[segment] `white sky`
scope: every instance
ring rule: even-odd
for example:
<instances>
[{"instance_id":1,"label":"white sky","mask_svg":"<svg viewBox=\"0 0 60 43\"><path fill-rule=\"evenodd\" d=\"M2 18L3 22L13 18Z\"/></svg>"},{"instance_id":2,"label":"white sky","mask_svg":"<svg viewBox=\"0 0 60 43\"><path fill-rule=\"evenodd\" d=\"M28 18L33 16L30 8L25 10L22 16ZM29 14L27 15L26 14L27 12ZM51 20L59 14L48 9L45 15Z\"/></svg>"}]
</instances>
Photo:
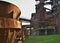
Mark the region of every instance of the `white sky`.
<instances>
[{"instance_id":1,"label":"white sky","mask_svg":"<svg viewBox=\"0 0 60 43\"><path fill-rule=\"evenodd\" d=\"M34 1L36 0L3 0L6 1L10 2L18 6L21 10L21 16L19 17L29 19L31 18L31 14L35 12L35 4L38 4ZM46 5L44 6L48 8L50 7L51 10L51 6L49 5L50 6ZM49 1L51 0L47 0ZM38 1L38 3L39 3L39 2Z\"/></svg>"},{"instance_id":2,"label":"white sky","mask_svg":"<svg viewBox=\"0 0 60 43\"><path fill-rule=\"evenodd\" d=\"M35 0L5 0L3 1L7 1L12 3L18 6L21 10L21 16L19 17L29 19L31 18L31 14L35 12L35 4L36 4ZM48 8L52 6L44 6ZM23 23L24 25L26 24L24 23ZM28 24L29 24L29 23L28 22Z\"/></svg>"},{"instance_id":3,"label":"white sky","mask_svg":"<svg viewBox=\"0 0 60 43\"><path fill-rule=\"evenodd\" d=\"M31 14L35 12L35 0L3 0L6 1L13 3L18 6L21 10L21 16L19 17L24 18L30 19L31 18Z\"/></svg>"}]
</instances>

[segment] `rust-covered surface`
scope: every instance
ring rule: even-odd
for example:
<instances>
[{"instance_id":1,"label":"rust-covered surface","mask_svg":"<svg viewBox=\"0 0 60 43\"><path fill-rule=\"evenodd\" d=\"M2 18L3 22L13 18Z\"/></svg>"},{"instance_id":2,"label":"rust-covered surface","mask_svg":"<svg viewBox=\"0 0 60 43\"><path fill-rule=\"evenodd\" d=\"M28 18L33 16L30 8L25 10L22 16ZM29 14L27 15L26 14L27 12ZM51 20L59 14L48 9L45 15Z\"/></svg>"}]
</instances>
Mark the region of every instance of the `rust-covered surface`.
<instances>
[{"instance_id":1,"label":"rust-covered surface","mask_svg":"<svg viewBox=\"0 0 60 43\"><path fill-rule=\"evenodd\" d=\"M11 3L3 1L0 1L0 43L19 43L17 42L21 41L21 43L22 43L22 29L21 21L19 21L20 14L21 12L19 8L15 5ZM21 33L20 34L20 32L21 32ZM21 38L21 39L20 39L20 38Z\"/></svg>"},{"instance_id":2,"label":"rust-covered surface","mask_svg":"<svg viewBox=\"0 0 60 43\"><path fill-rule=\"evenodd\" d=\"M21 11L20 10L16 5L6 2L2 1L0 1L0 17L11 18L18 19L20 16Z\"/></svg>"},{"instance_id":3,"label":"rust-covered surface","mask_svg":"<svg viewBox=\"0 0 60 43\"><path fill-rule=\"evenodd\" d=\"M15 19L5 18L0 18L0 28L21 28L21 22Z\"/></svg>"}]
</instances>

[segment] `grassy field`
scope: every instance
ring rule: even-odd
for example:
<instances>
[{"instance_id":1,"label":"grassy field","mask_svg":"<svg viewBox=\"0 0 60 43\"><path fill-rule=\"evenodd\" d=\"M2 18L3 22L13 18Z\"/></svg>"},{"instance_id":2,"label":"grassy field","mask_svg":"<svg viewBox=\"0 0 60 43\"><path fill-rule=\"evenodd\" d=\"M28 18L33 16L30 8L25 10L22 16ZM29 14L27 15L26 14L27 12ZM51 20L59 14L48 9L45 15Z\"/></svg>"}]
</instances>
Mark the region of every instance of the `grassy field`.
<instances>
[{"instance_id":1,"label":"grassy field","mask_svg":"<svg viewBox=\"0 0 60 43\"><path fill-rule=\"evenodd\" d=\"M23 42L25 43L60 43L60 35L49 35L47 36L31 36L27 39Z\"/></svg>"}]
</instances>

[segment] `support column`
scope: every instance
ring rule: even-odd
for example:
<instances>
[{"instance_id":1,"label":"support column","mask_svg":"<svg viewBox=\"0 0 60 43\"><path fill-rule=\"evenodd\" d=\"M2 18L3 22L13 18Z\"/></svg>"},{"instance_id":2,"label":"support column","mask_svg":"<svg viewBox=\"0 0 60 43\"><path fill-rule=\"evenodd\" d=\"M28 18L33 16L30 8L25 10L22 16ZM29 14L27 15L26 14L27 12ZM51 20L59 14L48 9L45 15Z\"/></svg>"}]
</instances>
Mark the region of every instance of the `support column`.
<instances>
[{"instance_id":1,"label":"support column","mask_svg":"<svg viewBox=\"0 0 60 43\"><path fill-rule=\"evenodd\" d=\"M47 29L45 29L45 35L47 35Z\"/></svg>"}]
</instances>

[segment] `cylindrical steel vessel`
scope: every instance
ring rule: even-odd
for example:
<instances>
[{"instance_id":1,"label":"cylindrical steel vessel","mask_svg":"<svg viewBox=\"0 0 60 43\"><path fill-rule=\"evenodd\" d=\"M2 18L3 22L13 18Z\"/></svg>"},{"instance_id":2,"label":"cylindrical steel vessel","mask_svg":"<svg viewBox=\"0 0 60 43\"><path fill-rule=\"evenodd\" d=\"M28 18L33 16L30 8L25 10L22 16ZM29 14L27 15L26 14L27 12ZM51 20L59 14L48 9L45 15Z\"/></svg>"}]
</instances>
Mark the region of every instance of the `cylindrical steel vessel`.
<instances>
[{"instance_id":1,"label":"cylindrical steel vessel","mask_svg":"<svg viewBox=\"0 0 60 43\"><path fill-rule=\"evenodd\" d=\"M18 43L19 40L21 40L21 43L22 43L22 28L21 21L19 21L19 17L21 12L19 8L15 5L8 2L2 1L0 1L0 43Z\"/></svg>"},{"instance_id":2,"label":"cylindrical steel vessel","mask_svg":"<svg viewBox=\"0 0 60 43\"><path fill-rule=\"evenodd\" d=\"M21 13L20 9L15 5L11 3L3 1L0 1L0 17L10 18L17 19L20 17L20 13Z\"/></svg>"}]
</instances>

